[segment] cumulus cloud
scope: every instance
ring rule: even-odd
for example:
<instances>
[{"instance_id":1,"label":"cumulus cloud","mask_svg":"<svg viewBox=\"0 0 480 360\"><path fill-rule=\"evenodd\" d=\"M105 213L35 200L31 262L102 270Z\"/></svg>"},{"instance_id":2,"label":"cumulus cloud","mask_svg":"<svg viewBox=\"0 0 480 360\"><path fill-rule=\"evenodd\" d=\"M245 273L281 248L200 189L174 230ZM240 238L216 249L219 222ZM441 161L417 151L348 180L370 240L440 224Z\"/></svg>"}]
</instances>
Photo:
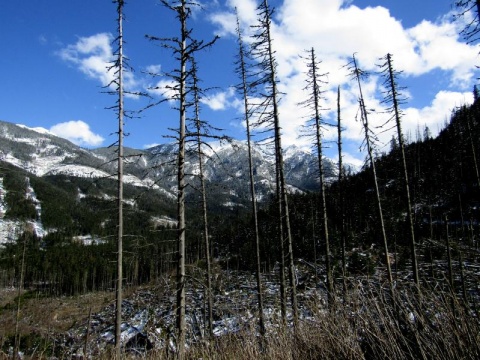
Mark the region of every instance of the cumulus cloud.
<instances>
[{"instance_id":1,"label":"cumulus cloud","mask_svg":"<svg viewBox=\"0 0 480 360\"><path fill-rule=\"evenodd\" d=\"M230 88L226 91L221 91L214 94L201 99L201 102L206 105L213 110L223 110L229 107L236 107L236 99L234 98L235 94L235 88Z\"/></svg>"},{"instance_id":2,"label":"cumulus cloud","mask_svg":"<svg viewBox=\"0 0 480 360\"><path fill-rule=\"evenodd\" d=\"M400 19L395 18L387 8L380 6L361 8L351 1L339 0L303 0L300 7L297 0L283 0L274 14L271 29L276 59L278 63L279 90L284 93L280 106L280 117L283 134L282 141L286 146L292 144L307 146L310 140L298 136L309 117L309 111L297 105L308 95L304 93L306 64L302 56L307 49L315 48L317 58L322 61L319 72L328 73L322 105L322 115L327 121L336 122L337 86L341 86L341 101L345 140L359 145L364 137L361 123L355 120L358 113L358 89L348 76L345 66L354 53L362 69L374 73L378 71L379 58L389 53L393 54L396 69L403 72L404 78L419 78L435 71L440 73L448 88L443 90L437 87L430 99L425 101L421 108L404 107L404 133L416 131L417 127L427 125L433 133L439 128L454 107L472 102L472 96L465 92L474 83L476 66L478 62L478 48L462 41L459 37L458 23L453 22L450 13L434 21L425 20L409 28L405 27ZM242 27L250 32L248 26L257 22L256 2L252 0L228 0L229 11L218 12L210 19L218 28L217 33L235 38L235 22L232 10L237 7ZM382 102L382 81L376 76L371 76L362 86L367 106L371 110L370 119L373 128L384 123L388 115L384 114L385 106ZM378 128L380 144L389 144L392 132L381 133ZM334 140L336 136L335 129L325 130L326 141ZM359 164L363 155L350 153L347 157ZM420 94L416 97L426 98L425 94Z\"/></svg>"},{"instance_id":3,"label":"cumulus cloud","mask_svg":"<svg viewBox=\"0 0 480 360\"><path fill-rule=\"evenodd\" d=\"M426 125L430 130L432 135L436 136L443 127L446 119L449 120L452 111L459 107L473 102L473 92L440 91L429 105L419 109L415 108L409 108L405 109L404 124L404 128L408 131L413 133L418 126L423 129Z\"/></svg>"},{"instance_id":4,"label":"cumulus cloud","mask_svg":"<svg viewBox=\"0 0 480 360\"><path fill-rule=\"evenodd\" d=\"M54 125L50 128L50 132L58 136L69 140L75 144L81 146L100 146L105 139L99 135L92 132L88 124L81 120L73 120Z\"/></svg>"},{"instance_id":5,"label":"cumulus cloud","mask_svg":"<svg viewBox=\"0 0 480 360\"><path fill-rule=\"evenodd\" d=\"M152 95L159 97L164 98L171 102L172 102L179 98L178 83L171 79L163 79L158 81L155 85L149 87L148 92Z\"/></svg>"},{"instance_id":6,"label":"cumulus cloud","mask_svg":"<svg viewBox=\"0 0 480 360\"><path fill-rule=\"evenodd\" d=\"M113 36L109 33L100 33L87 37L80 37L75 44L70 44L56 53L65 61L76 66L79 70L90 78L94 79L100 82L104 86L110 86L115 77L115 69L111 68L115 57L112 46ZM124 73L124 89L130 92L134 92L138 85L137 81L134 77L132 73L128 71Z\"/></svg>"}]
</instances>

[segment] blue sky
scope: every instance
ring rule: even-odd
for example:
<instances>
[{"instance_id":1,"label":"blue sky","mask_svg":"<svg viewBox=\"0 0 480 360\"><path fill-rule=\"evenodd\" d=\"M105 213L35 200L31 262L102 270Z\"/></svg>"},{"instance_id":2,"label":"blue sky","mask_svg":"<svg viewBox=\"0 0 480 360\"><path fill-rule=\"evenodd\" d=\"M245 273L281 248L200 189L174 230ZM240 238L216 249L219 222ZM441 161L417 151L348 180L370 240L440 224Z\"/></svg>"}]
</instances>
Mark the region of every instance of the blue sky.
<instances>
[{"instance_id":1,"label":"blue sky","mask_svg":"<svg viewBox=\"0 0 480 360\"><path fill-rule=\"evenodd\" d=\"M477 46L465 44L458 34L462 22L453 23L452 0L269 0L270 5L276 8L273 26L273 46L276 51L281 89L284 93L280 110L284 146L293 145L308 146L307 139L297 137L306 118L297 104L304 99L305 64L299 57L305 49L315 48L323 72L328 73L323 117L334 121L336 109L336 87L342 87L342 115L345 127L344 137L347 162L360 164L365 155L358 151L363 135L360 126L355 120L357 109L357 90L342 68L354 52L362 68L371 71L377 70L378 59L388 52L392 54L397 68L404 71L399 83L407 87L409 99L404 106L404 131L414 137L417 128L427 125L434 135L442 126L454 107L472 102L472 89L477 77L475 66L480 64ZM109 0L23 0L19 1L2 1L0 8L0 102L0 120L48 129L85 147L107 146L115 141L116 122L114 112L104 109L114 103L114 98L102 92L102 86L110 79L105 67L113 50L111 42L115 29L115 5ZM213 88L203 103L202 116L234 138L245 138L238 97L231 88L239 81L233 70L234 57L237 51L234 30L233 8L237 6L246 36L256 19L255 8L257 2L252 0L202 0L204 11L195 13L190 23L195 37L207 41L217 34L221 36L213 48L200 55L199 72L204 86ZM152 78L145 73L152 69L167 72L176 67L170 53L145 39L145 34L161 37L176 36L178 25L174 15L154 0L128 1L125 7L125 51L135 71L128 76L129 89L146 91L153 86L166 84L166 77ZM130 134L125 141L127 146L141 148L169 141L164 136L178 123L178 116L168 102L143 113L140 119L127 120L125 131ZM374 124L384 123L380 93L382 81L374 74L364 85L367 106L376 110L371 119ZM125 104L133 111L147 105L147 100L129 98ZM381 134L380 150L387 150L391 134ZM332 130L324 133L326 140L334 140L336 135ZM325 152L331 157L336 157L333 146ZM157 92L149 91L159 101L162 95Z\"/></svg>"}]
</instances>

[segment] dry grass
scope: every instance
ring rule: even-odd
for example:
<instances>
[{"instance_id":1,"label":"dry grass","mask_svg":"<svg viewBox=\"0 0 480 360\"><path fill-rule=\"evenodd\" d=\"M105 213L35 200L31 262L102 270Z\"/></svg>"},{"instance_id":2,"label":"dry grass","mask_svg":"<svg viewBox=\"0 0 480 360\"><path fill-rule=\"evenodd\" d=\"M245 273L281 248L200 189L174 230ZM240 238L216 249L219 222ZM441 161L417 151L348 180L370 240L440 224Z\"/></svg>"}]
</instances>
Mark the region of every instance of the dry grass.
<instances>
[{"instance_id":1,"label":"dry grass","mask_svg":"<svg viewBox=\"0 0 480 360\"><path fill-rule=\"evenodd\" d=\"M91 293L80 296L52 298L41 297L36 294L29 293L24 291L21 297L21 310L19 326L19 332L22 337L22 342L36 348L38 352L34 358L42 358L40 354L47 348L52 352L58 338L64 336L65 332L77 323L84 321L88 316L91 307L93 313L98 311L114 298L115 294L106 292L96 293ZM17 303L17 291L2 290L0 294L0 349L7 348L13 344ZM2 359L2 354L0 350L0 359Z\"/></svg>"},{"instance_id":2,"label":"dry grass","mask_svg":"<svg viewBox=\"0 0 480 360\"><path fill-rule=\"evenodd\" d=\"M424 290L419 297L414 289L397 289L395 306L388 296L380 296L378 288L370 289L363 287L350 294L347 303L338 302L334 309L312 308L313 317L308 320L302 320L297 329L290 328L284 329L278 324L270 328L264 341L261 341L254 328L193 345L187 350L186 359L236 360L259 359L299 360L316 359L446 359L480 359L480 323L474 312L456 302L453 309L451 298L447 295ZM26 302L23 309L22 331L39 331L53 336L69 328L76 321L85 321L90 306L98 310L113 298L113 293L97 293L73 298L47 299L32 299ZM165 349L155 349L142 354L124 353L124 359L173 359L175 354ZM108 348L97 359L113 359L112 348ZM0 331L5 332L4 322L6 318L4 310L1 317ZM43 328L38 328L32 324L42 324Z\"/></svg>"}]
</instances>

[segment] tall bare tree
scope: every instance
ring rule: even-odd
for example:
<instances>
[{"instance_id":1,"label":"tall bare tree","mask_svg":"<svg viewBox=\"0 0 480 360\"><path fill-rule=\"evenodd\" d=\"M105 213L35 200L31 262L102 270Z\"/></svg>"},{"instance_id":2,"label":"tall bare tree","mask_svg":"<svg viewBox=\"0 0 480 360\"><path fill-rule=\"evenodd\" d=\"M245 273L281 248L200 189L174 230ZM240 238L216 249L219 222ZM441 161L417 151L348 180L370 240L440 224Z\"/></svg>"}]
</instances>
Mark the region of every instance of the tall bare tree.
<instances>
[{"instance_id":1,"label":"tall bare tree","mask_svg":"<svg viewBox=\"0 0 480 360\"><path fill-rule=\"evenodd\" d=\"M207 325L207 329L211 339L213 336L213 298L211 280L211 263L210 250L209 231L207 205L204 165L204 154L202 150L202 134L204 131L206 123L200 119L200 96L201 90L198 85L199 80L197 74L197 65L193 56L190 59L191 63L192 85L192 89L194 112L193 122L194 121L196 149L199 165L199 171L200 187L203 222L203 232L205 252L206 272L206 287L207 309L208 316Z\"/></svg>"},{"instance_id":2,"label":"tall bare tree","mask_svg":"<svg viewBox=\"0 0 480 360\"><path fill-rule=\"evenodd\" d=\"M380 192L378 184L378 179L376 169L373 144L372 143L372 138L374 135L370 128L368 121L368 113L366 109L361 83L361 78L366 75L362 70L358 68L355 56L353 56L351 64L352 75L356 79L359 91L359 100L361 120L364 129L365 141L365 145L367 150L369 163L372 170L372 174L374 183L377 207L380 225L380 230L382 235L385 257L385 261L387 268L387 274L391 292L393 296L393 281L389 256L387 239L384 221Z\"/></svg>"},{"instance_id":3,"label":"tall bare tree","mask_svg":"<svg viewBox=\"0 0 480 360\"><path fill-rule=\"evenodd\" d=\"M344 178L345 172L343 164L342 145L342 132L341 117L340 86L338 86L337 93L337 129L338 167L338 182L340 202L340 218L341 223L340 227L341 245L342 269L344 300L346 300L347 286L346 279L347 275L346 258L346 230L345 207L344 182Z\"/></svg>"},{"instance_id":4,"label":"tall bare tree","mask_svg":"<svg viewBox=\"0 0 480 360\"><path fill-rule=\"evenodd\" d=\"M187 82L188 76L187 65L192 48L194 45L190 40L190 31L187 26L187 20L191 14L190 4L186 0L182 0L177 4L171 4L164 0L162 0L162 4L168 9L174 12L180 24L180 36L171 38L165 38L148 35L145 36L150 40L159 42L164 48L170 49L173 53L176 61L178 61L178 67L167 75L175 81L173 86L174 98L178 104L176 108L179 113L179 124L176 130L176 139L178 146L176 169L177 171L177 264L176 287L176 335L177 359L183 359L185 355L186 322L185 317L185 246L186 239L185 196L186 181L185 176L186 132L187 106L188 104L187 97Z\"/></svg>"},{"instance_id":5,"label":"tall bare tree","mask_svg":"<svg viewBox=\"0 0 480 360\"><path fill-rule=\"evenodd\" d=\"M248 81L248 74L246 60L248 57L248 52L245 48L237 12L237 27L238 47L237 72L241 78L241 83L238 87L238 89L241 93L244 103L244 116L246 128L248 152L249 170L250 190L254 231L255 241L256 263L256 270L257 292L260 334L265 335L265 326L263 310L263 294L261 278L260 236L258 220L257 203L255 187L254 167L252 154L251 113L251 106L248 99L250 95Z\"/></svg>"},{"instance_id":6,"label":"tall bare tree","mask_svg":"<svg viewBox=\"0 0 480 360\"><path fill-rule=\"evenodd\" d=\"M116 41L118 46L114 63L112 68L115 73L115 77L111 85L115 86L114 93L118 96L116 106L113 107L116 111L118 123L117 174L117 200L118 212L117 235L117 269L116 292L115 341L115 350L116 356L119 360L121 353L121 334L122 312L122 295L123 273L123 180L124 150L123 148L124 132L123 128L124 124L124 84L123 80L124 74L124 57L123 48L124 44L123 31L123 16L124 0L115 0L117 7L117 36Z\"/></svg>"},{"instance_id":7,"label":"tall bare tree","mask_svg":"<svg viewBox=\"0 0 480 360\"><path fill-rule=\"evenodd\" d=\"M296 294L295 271L293 257L293 247L289 215L286 185L284 171L281 138L281 129L279 115L279 99L277 66L271 33L271 18L273 11L269 6L267 0L263 0L257 8L258 24L253 27L257 31L253 36L253 41L251 45L252 58L258 62L258 79L252 84L263 88L263 102L259 124L273 129L273 139L275 150L276 188L276 197L278 205L278 232L281 251L281 267L280 271L281 277L281 299L282 319L286 324L286 285L284 273L285 261L285 251L284 240L286 238L290 294L294 323L298 323L298 310Z\"/></svg>"},{"instance_id":8,"label":"tall bare tree","mask_svg":"<svg viewBox=\"0 0 480 360\"><path fill-rule=\"evenodd\" d=\"M26 256L27 240L29 237L29 232L27 232L27 227L25 226L23 234L19 238L16 243L23 237L22 251L20 267L19 274L17 296L17 304L15 320L14 346L13 359L16 360L19 355L20 342L19 325L20 321L21 299L22 292L24 280L26 261Z\"/></svg>"},{"instance_id":9,"label":"tall bare tree","mask_svg":"<svg viewBox=\"0 0 480 360\"><path fill-rule=\"evenodd\" d=\"M391 120L395 121L395 125L397 132L398 145L400 150L402 163L402 172L404 189L404 193L407 210L408 235L409 237L413 275L415 284L419 287L419 277L416 252L415 235L411 200L409 182L405 152L405 144L401 124L402 110L401 112L400 105L404 100L404 99L401 93L401 89L398 85L398 78L399 72L395 71L393 67L393 60L391 54L388 54L383 58L385 62L381 65L382 73L384 80L384 85L386 89L385 96L383 101L390 107L386 110L392 114L391 118L387 122L387 123Z\"/></svg>"},{"instance_id":10,"label":"tall bare tree","mask_svg":"<svg viewBox=\"0 0 480 360\"><path fill-rule=\"evenodd\" d=\"M320 185L320 204L322 225L325 248L325 264L327 276L327 284L329 307L334 303L334 286L331 262L330 244L328 226L328 220L325 191L325 174L323 160L323 147L322 134L325 124L320 115L321 107L320 103L322 96L321 85L326 82L321 79L327 74L321 74L319 68L320 63L316 57L314 48L308 51L308 56L306 61L307 69L306 80L307 86L303 89L308 92L308 98L302 104L311 111L311 121L308 121L308 126L313 127L314 135L314 149L317 155L318 166Z\"/></svg>"},{"instance_id":11,"label":"tall bare tree","mask_svg":"<svg viewBox=\"0 0 480 360\"><path fill-rule=\"evenodd\" d=\"M175 94L173 99L178 101L179 125L176 131L176 139L178 144L177 163L177 267L176 293L177 297L176 324L177 358L184 359L185 355L186 324L185 313L185 288L186 284L185 267L186 224L185 203L185 192L187 184L185 177L185 164L187 133L186 125L188 108L193 104L188 99L188 93L191 89L189 82L193 73L188 67L189 61L193 58L195 53L213 45L217 38L207 43L192 38L192 29L188 27L187 22L191 15L193 6L199 6L199 2L182 0L171 4L167 0L162 0L162 4L168 9L175 12L180 24L180 37L164 38L147 35L148 39L159 42L161 46L172 51L176 60L179 64L177 68L167 75L176 83L170 88ZM157 104L166 100L162 99Z\"/></svg>"}]
</instances>

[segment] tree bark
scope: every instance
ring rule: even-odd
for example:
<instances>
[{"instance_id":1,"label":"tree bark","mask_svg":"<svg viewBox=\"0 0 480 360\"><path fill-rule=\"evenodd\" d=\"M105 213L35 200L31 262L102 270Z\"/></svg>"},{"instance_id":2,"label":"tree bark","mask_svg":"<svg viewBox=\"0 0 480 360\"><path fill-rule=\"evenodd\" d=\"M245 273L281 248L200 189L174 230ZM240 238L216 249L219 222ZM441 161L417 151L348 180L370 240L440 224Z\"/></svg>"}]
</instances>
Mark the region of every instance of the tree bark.
<instances>
[{"instance_id":1,"label":"tree bark","mask_svg":"<svg viewBox=\"0 0 480 360\"><path fill-rule=\"evenodd\" d=\"M122 293L123 271L123 159L123 140L124 134L123 130L124 114L123 89L123 10L124 0L117 0L118 43L119 47L117 60L118 82L118 159L117 176L118 188L117 187L118 194L117 198L118 202L117 262L116 307L115 332L115 351L117 359L120 359L121 351L121 334L122 312Z\"/></svg>"},{"instance_id":2,"label":"tree bark","mask_svg":"<svg viewBox=\"0 0 480 360\"><path fill-rule=\"evenodd\" d=\"M259 327L261 335L265 335L265 326L263 310L263 292L261 278L260 238L258 220L257 204L255 186L254 168L252 152L249 105L248 102L247 74L245 60L245 56L244 45L241 34L240 26L237 13L237 31L239 47L239 71L242 79L241 88L242 94L244 101L244 113L246 125L247 142L248 150L249 174L252 214L254 229L255 241L256 263L257 298L258 304Z\"/></svg>"},{"instance_id":3,"label":"tree bark","mask_svg":"<svg viewBox=\"0 0 480 360\"><path fill-rule=\"evenodd\" d=\"M377 177L374 155L373 154L373 150L369 133L370 131L368 121L368 116L364 101L360 78L360 72L357 66L355 57L353 57L355 76L358 84L360 97L360 105L362 125L364 126L365 140L369 161L371 166L374 183L377 207L380 225L380 229L382 236L385 255L385 260L387 268L387 275L392 297L393 295L393 281L391 268L388 249L388 245L384 222L383 213L380 194Z\"/></svg>"},{"instance_id":4,"label":"tree bark","mask_svg":"<svg viewBox=\"0 0 480 360\"><path fill-rule=\"evenodd\" d=\"M186 67L187 59L186 46L188 33L186 23L187 16L186 9L186 1L182 0L179 10L179 15L181 23L181 38L180 61L179 108L179 130L177 168L177 181L178 185L177 206L177 285L177 318L176 322L177 330L177 353L178 359L183 360L185 355L185 333L186 329L185 312L185 233L186 229L185 216L185 148L186 126L186 80L187 74Z\"/></svg>"},{"instance_id":5,"label":"tree bark","mask_svg":"<svg viewBox=\"0 0 480 360\"><path fill-rule=\"evenodd\" d=\"M343 288L344 302L346 301L347 291L347 286L346 279L347 275L346 252L346 235L345 212L345 203L344 187L343 183L344 179L343 158L342 151L342 136L341 117L340 94L340 86L338 86L337 93L337 128L338 138L337 142L338 150L338 180L340 203L340 211L341 223L340 228L341 244L342 268Z\"/></svg>"},{"instance_id":6,"label":"tree bark","mask_svg":"<svg viewBox=\"0 0 480 360\"><path fill-rule=\"evenodd\" d=\"M412 268L413 275L416 286L420 287L417 259L416 253L415 236L411 200L407 167L405 153L405 147L401 124L397 95L397 91L394 79L394 73L393 71L391 54L387 54L387 59L390 87L396 124L398 140L402 159L402 165L404 185L404 194L407 205L407 220L409 228L409 234Z\"/></svg>"},{"instance_id":7,"label":"tree bark","mask_svg":"<svg viewBox=\"0 0 480 360\"><path fill-rule=\"evenodd\" d=\"M315 128L315 145L317 152L318 167L319 171L321 207L323 233L325 244L325 262L327 277L328 303L330 307L333 305L335 296L334 295L334 288L332 271L331 266L331 260L329 236L328 225L328 219L325 192L325 182L323 160L321 124L319 97L320 92L318 85L317 63L314 50L312 47L310 54L312 85L312 97L314 110Z\"/></svg>"}]
</instances>

